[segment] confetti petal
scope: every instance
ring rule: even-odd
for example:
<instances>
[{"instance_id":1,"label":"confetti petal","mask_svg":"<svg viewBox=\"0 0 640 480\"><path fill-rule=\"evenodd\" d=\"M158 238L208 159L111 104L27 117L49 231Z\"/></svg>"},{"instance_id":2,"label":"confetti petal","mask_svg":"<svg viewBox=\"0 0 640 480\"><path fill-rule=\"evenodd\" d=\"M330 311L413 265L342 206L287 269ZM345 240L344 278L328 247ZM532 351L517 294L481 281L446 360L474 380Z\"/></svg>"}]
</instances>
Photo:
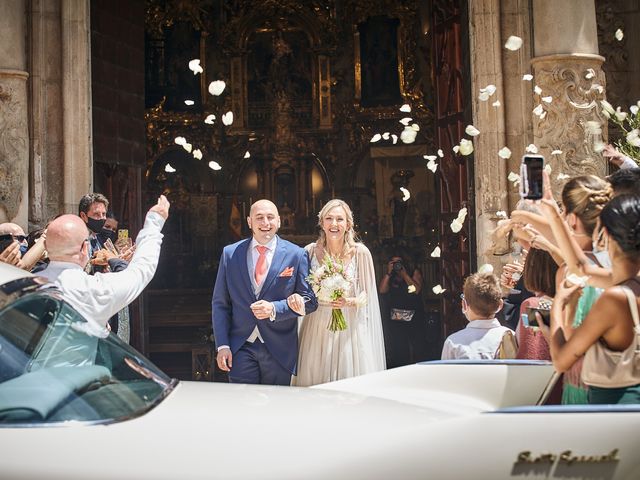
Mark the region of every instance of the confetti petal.
<instances>
[{"instance_id":1,"label":"confetti petal","mask_svg":"<svg viewBox=\"0 0 640 480\"><path fill-rule=\"evenodd\" d=\"M192 144L188 143L184 143L182 146L187 152L191 153L192 149Z\"/></svg>"},{"instance_id":2,"label":"confetti petal","mask_svg":"<svg viewBox=\"0 0 640 480\"><path fill-rule=\"evenodd\" d=\"M469 210L465 207L464 207L459 210L457 218L458 221L463 222L466 218L468 211Z\"/></svg>"},{"instance_id":3,"label":"confetti petal","mask_svg":"<svg viewBox=\"0 0 640 480\"><path fill-rule=\"evenodd\" d=\"M402 112L407 113L411 112L411 106L408 104L403 104L400 108L399 110Z\"/></svg>"},{"instance_id":4,"label":"confetti petal","mask_svg":"<svg viewBox=\"0 0 640 480\"><path fill-rule=\"evenodd\" d=\"M400 120L399 119L399 123L403 124L405 127L409 125L409 124L413 119L410 117L405 117Z\"/></svg>"},{"instance_id":5,"label":"confetti petal","mask_svg":"<svg viewBox=\"0 0 640 480\"><path fill-rule=\"evenodd\" d=\"M172 173L176 172L176 168L175 170L168 162L165 166L164 171L168 173Z\"/></svg>"},{"instance_id":6,"label":"confetti petal","mask_svg":"<svg viewBox=\"0 0 640 480\"><path fill-rule=\"evenodd\" d=\"M244 155L245 160L246 158L250 158L251 155L249 151L246 151Z\"/></svg>"},{"instance_id":7,"label":"confetti petal","mask_svg":"<svg viewBox=\"0 0 640 480\"><path fill-rule=\"evenodd\" d=\"M184 103L185 105L190 106L194 105L196 103L192 100L188 100L190 99L184 101Z\"/></svg>"},{"instance_id":8,"label":"confetti petal","mask_svg":"<svg viewBox=\"0 0 640 480\"><path fill-rule=\"evenodd\" d=\"M194 59L188 62L189 69L193 72L194 76L195 75L199 73L203 73L203 69L200 64L200 59Z\"/></svg>"},{"instance_id":9,"label":"confetti petal","mask_svg":"<svg viewBox=\"0 0 640 480\"><path fill-rule=\"evenodd\" d=\"M556 149L551 152L551 155L562 155L564 151Z\"/></svg>"},{"instance_id":10,"label":"confetti petal","mask_svg":"<svg viewBox=\"0 0 640 480\"><path fill-rule=\"evenodd\" d=\"M591 79L595 77L595 70L591 68L589 68L586 73L585 75L585 79Z\"/></svg>"},{"instance_id":11,"label":"confetti petal","mask_svg":"<svg viewBox=\"0 0 640 480\"><path fill-rule=\"evenodd\" d=\"M222 119L222 123L226 126L230 126L233 122L234 118L233 113L232 111L228 111L227 113L223 114Z\"/></svg>"},{"instance_id":12,"label":"confetti petal","mask_svg":"<svg viewBox=\"0 0 640 480\"><path fill-rule=\"evenodd\" d=\"M431 159L427 164L427 168L434 173L435 173L438 165L435 161L435 160Z\"/></svg>"},{"instance_id":13,"label":"confetti petal","mask_svg":"<svg viewBox=\"0 0 640 480\"><path fill-rule=\"evenodd\" d=\"M186 141L185 137L179 136L177 137L175 137L174 142L178 145L183 145L187 142Z\"/></svg>"},{"instance_id":14,"label":"confetti petal","mask_svg":"<svg viewBox=\"0 0 640 480\"><path fill-rule=\"evenodd\" d=\"M416 288L415 285L408 285L408 286L407 290L409 294L415 293L416 292Z\"/></svg>"},{"instance_id":15,"label":"confetti petal","mask_svg":"<svg viewBox=\"0 0 640 480\"><path fill-rule=\"evenodd\" d=\"M501 149L500 150L498 153L499 156L504 159L508 159L510 158L512 153L511 152L509 148L505 146Z\"/></svg>"},{"instance_id":16,"label":"confetti petal","mask_svg":"<svg viewBox=\"0 0 640 480\"><path fill-rule=\"evenodd\" d=\"M507 219L508 217L506 212L504 211L497 211L496 213L496 217L504 219Z\"/></svg>"},{"instance_id":17,"label":"confetti petal","mask_svg":"<svg viewBox=\"0 0 640 480\"><path fill-rule=\"evenodd\" d=\"M413 123L411 126L411 128L417 132L418 131L420 131L420 127L417 123Z\"/></svg>"},{"instance_id":18,"label":"confetti petal","mask_svg":"<svg viewBox=\"0 0 640 480\"><path fill-rule=\"evenodd\" d=\"M392 141L394 145L396 144L398 140L398 136L394 134L392 134L391 137L392 137Z\"/></svg>"},{"instance_id":19,"label":"confetti petal","mask_svg":"<svg viewBox=\"0 0 640 480\"><path fill-rule=\"evenodd\" d=\"M387 140L389 140L390 136L390 132L384 132L382 135L382 139Z\"/></svg>"},{"instance_id":20,"label":"confetti petal","mask_svg":"<svg viewBox=\"0 0 640 480\"><path fill-rule=\"evenodd\" d=\"M542 93L542 89L537 85L535 85L534 88L534 93L537 95L541 95Z\"/></svg>"},{"instance_id":21,"label":"confetti petal","mask_svg":"<svg viewBox=\"0 0 640 480\"><path fill-rule=\"evenodd\" d=\"M438 157L434 155L423 155L423 158L430 161L435 161Z\"/></svg>"},{"instance_id":22,"label":"confetti petal","mask_svg":"<svg viewBox=\"0 0 640 480\"><path fill-rule=\"evenodd\" d=\"M370 139L370 143L374 143L380 141L382 137L381 134L377 133Z\"/></svg>"},{"instance_id":23,"label":"confetti petal","mask_svg":"<svg viewBox=\"0 0 640 480\"><path fill-rule=\"evenodd\" d=\"M218 96L222 94L225 89L226 85L227 84L223 81L221 80L217 80L212 82L209 84L208 90L211 95Z\"/></svg>"},{"instance_id":24,"label":"confetti petal","mask_svg":"<svg viewBox=\"0 0 640 480\"><path fill-rule=\"evenodd\" d=\"M510 36L505 44L505 48L512 51L516 51L522 47L523 41L520 37L516 36Z\"/></svg>"},{"instance_id":25,"label":"confetti petal","mask_svg":"<svg viewBox=\"0 0 640 480\"><path fill-rule=\"evenodd\" d=\"M494 272L494 268L493 265L487 263L480 266L478 270L478 273L483 274L491 274Z\"/></svg>"},{"instance_id":26,"label":"confetti petal","mask_svg":"<svg viewBox=\"0 0 640 480\"><path fill-rule=\"evenodd\" d=\"M471 140L465 139L461 139L459 147L460 154L466 156L471 154L474 150L473 142Z\"/></svg>"},{"instance_id":27,"label":"confetti petal","mask_svg":"<svg viewBox=\"0 0 640 480\"><path fill-rule=\"evenodd\" d=\"M533 114L539 117L544 113L542 104L538 104L535 108L534 107Z\"/></svg>"},{"instance_id":28,"label":"confetti petal","mask_svg":"<svg viewBox=\"0 0 640 480\"><path fill-rule=\"evenodd\" d=\"M438 149L437 154L440 158L444 158L444 153L442 149Z\"/></svg>"},{"instance_id":29,"label":"confetti petal","mask_svg":"<svg viewBox=\"0 0 640 480\"><path fill-rule=\"evenodd\" d=\"M463 225L464 224L457 219L455 219L451 222L450 226L451 230L455 233L457 233L462 229Z\"/></svg>"},{"instance_id":30,"label":"confetti petal","mask_svg":"<svg viewBox=\"0 0 640 480\"><path fill-rule=\"evenodd\" d=\"M200 149L194 149L192 153L193 157L199 160L201 160L203 157L203 155Z\"/></svg>"},{"instance_id":31,"label":"confetti petal","mask_svg":"<svg viewBox=\"0 0 640 480\"><path fill-rule=\"evenodd\" d=\"M520 182L520 175L514 172L510 172L508 176L508 181L512 182L514 186L518 185Z\"/></svg>"},{"instance_id":32,"label":"confetti petal","mask_svg":"<svg viewBox=\"0 0 640 480\"><path fill-rule=\"evenodd\" d=\"M452 149L455 154L458 154L460 150L460 146L458 145L454 145Z\"/></svg>"},{"instance_id":33,"label":"confetti petal","mask_svg":"<svg viewBox=\"0 0 640 480\"><path fill-rule=\"evenodd\" d=\"M549 175L551 175L552 169L551 165L548 163L546 163L544 169L545 172Z\"/></svg>"},{"instance_id":34,"label":"confetti petal","mask_svg":"<svg viewBox=\"0 0 640 480\"><path fill-rule=\"evenodd\" d=\"M208 165L211 169L217 171L217 170L221 170L222 168L219 163L214 161L210 161Z\"/></svg>"},{"instance_id":35,"label":"confetti petal","mask_svg":"<svg viewBox=\"0 0 640 480\"><path fill-rule=\"evenodd\" d=\"M538 153L538 149L536 145L534 144L529 144L526 148L526 152L533 153L535 154Z\"/></svg>"},{"instance_id":36,"label":"confetti petal","mask_svg":"<svg viewBox=\"0 0 640 480\"><path fill-rule=\"evenodd\" d=\"M479 96L478 97L480 101L488 101L490 97L490 95L486 92L480 92Z\"/></svg>"},{"instance_id":37,"label":"confetti petal","mask_svg":"<svg viewBox=\"0 0 640 480\"><path fill-rule=\"evenodd\" d=\"M214 124L214 122L216 117L214 114L210 114L205 118L204 123L209 124Z\"/></svg>"},{"instance_id":38,"label":"confetti petal","mask_svg":"<svg viewBox=\"0 0 640 480\"><path fill-rule=\"evenodd\" d=\"M480 132L476 127L472 125L468 125L465 130L465 133L472 137L480 134Z\"/></svg>"},{"instance_id":39,"label":"confetti petal","mask_svg":"<svg viewBox=\"0 0 640 480\"><path fill-rule=\"evenodd\" d=\"M496 100L496 101L492 103L492 106L497 108L501 106L501 102L498 100Z\"/></svg>"},{"instance_id":40,"label":"confetti petal","mask_svg":"<svg viewBox=\"0 0 640 480\"><path fill-rule=\"evenodd\" d=\"M623 33L622 29L617 29L614 35L617 41L622 41L624 37L624 33Z\"/></svg>"},{"instance_id":41,"label":"confetti petal","mask_svg":"<svg viewBox=\"0 0 640 480\"><path fill-rule=\"evenodd\" d=\"M431 252L430 256L433 258L440 258L441 254L441 248L438 246L436 246L434 250Z\"/></svg>"},{"instance_id":42,"label":"confetti petal","mask_svg":"<svg viewBox=\"0 0 640 480\"><path fill-rule=\"evenodd\" d=\"M542 97L541 100L546 103L551 103L552 101L552 96L544 96L546 97Z\"/></svg>"},{"instance_id":43,"label":"confetti petal","mask_svg":"<svg viewBox=\"0 0 640 480\"><path fill-rule=\"evenodd\" d=\"M404 187L400 187L400 190L403 194L403 198L401 199L405 202L409 200L411 196L409 190Z\"/></svg>"},{"instance_id":44,"label":"confetti petal","mask_svg":"<svg viewBox=\"0 0 640 480\"><path fill-rule=\"evenodd\" d=\"M444 290L440 284L439 284L432 288L433 293L437 295L441 294L447 290L445 288Z\"/></svg>"},{"instance_id":45,"label":"confetti petal","mask_svg":"<svg viewBox=\"0 0 640 480\"><path fill-rule=\"evenodd\" d=\"M415 142L415 141L417 134L416 130L407 125L401 133L400 138L403 143L408 144Z\"/></svg>"},{"instance_id":46,"label":"confetti petal","mask_svg":"<svg viewBox=\"0 0 640 480\"><path fill-rule=\"evenodd\" d=\"M566 174L562 173L558 174L557 177L556 177L558 181L562 181L570 178L570 176Z\"/></svg>"},{"instance_id":47,"label":"confetti petal","mask_svg":"<svg viewBox=\"0 0 640 480\"><path fill-rule=\"evenodd\" d=\"M533 75L529 74L524 74L522 78L523 81L532 81L533 77Z\"/></svg>"}]
</instances>

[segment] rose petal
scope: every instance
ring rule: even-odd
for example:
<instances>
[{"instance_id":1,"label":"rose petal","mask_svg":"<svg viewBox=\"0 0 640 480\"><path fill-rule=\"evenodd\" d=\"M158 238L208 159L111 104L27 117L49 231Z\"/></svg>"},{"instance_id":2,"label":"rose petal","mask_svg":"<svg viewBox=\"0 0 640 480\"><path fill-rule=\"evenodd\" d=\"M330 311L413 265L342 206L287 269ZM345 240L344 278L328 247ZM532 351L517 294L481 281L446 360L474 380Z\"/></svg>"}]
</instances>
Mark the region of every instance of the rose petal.
<instances>
[{"instance_id":1,"label":"rose petal","mask_svg":"<svg viewBox=\"0 0 640 480\"><path fill-rule=\"evenodd\" d=\"M458 145L454 145L452 149L455 154L458 154L460 149L460 146Z\"/></svg>"},{"instance_id":2,"label":"rose petal","mask_svg":"<svg viewBox=\"0 0 640 480\"><path fill-rule=\"evenodd\" d=\"M505 44L505 48L512 51L515 51L521 48L523 41L520 37L516 36L510 36Z\"/></svg>"},{"instance_id":3,"label":"rose petal","mask_svg":"<svg viewBox=\"0 0 640 480\"><path fill-rule=\"evenodd\" d=\"M174 142L178 145L183 145L187 142L186 141L185 137L179 136L177 137L175 137Z\"/></svg>"},{"instance_id":4,"label":"rose petal","mask_svg":"<svg viewBox=\"0 0 640 480\"><path fill-rule=\"evenodd\" d=\"M210 161L208 165L212 170L221 170L222 168L218 162L214 161Z\"/></svg>"},{"instance_id":5,"label":"rose petal","mask_svg":"<svg viewBox=\"0 0 640 480\"><path fill-rule=\"evenodd\" d=\"M176 168L175 170L168 162L165 166L164 171L168 173L172 173L176 172Z\"/></svg>"},{"instance_id":6,"label":"rose petal","mask_svg":"<svg viewBox=\"0 0 640 480\"><path fill-rule=\"evenodd\" d=\"M529 144L526 148L526 152L533 153L538 153L538 149L536 145L534 144Z\"/></svg>"},{"instance_id":7,"label":"rose petal","mask_svg":"<svg viewBox=\"0 0 640 480\"><path fill-rule=\"evenodd\" d=\"M185 100L184 99L184 104L188 106L191 106L195 104L196 103L192 100L189 99Z\"/></svg>"},{"instance_id":8,"label":"rose petal","mask_svg":"<svg viewBox=\"0 0 640 480\"><path fill-rule=\"evenodd\" d=\"M492 103L492 106L497 108L501 106L501 102L498 100L496 100L496 101Z\"/></svg>"},{"instance_id":9,"label":"rose petal","mask_svg":"<svg viewBox=\"0 0 640 480\"><path fill-rule=\"evenodd\" d=\"M203 155L200 149L194 149L192 153L193 157L199 160L201 160L203 157Z\"/></svg>"},{"instance_id":10,"label":"rose petal","mask_svg":"<svg viewBox=\"0 0 640 480\"><path fill-rule=\"evenodd\" d=\"M490 264L487 263L480 266L478 270L478 273L483 274L490 274L494 272L494 267Z\"/></svg>"},{"instance_id":11,"label":"rose petal","mask_svg":"<svg viewBox=\"0 0 640 480\"><path fill-rule=\"evenodd\" d=\"M543 102L550 103L552 102L552 96L544 96L546 97L542 97L541 99Z\"/></svg>"},{"instance_id":12,"label":"rose petal","mask_svg":"<svg viewBox=\"0 0 640 480\"><path fill-rule=\"evenodd\" d=\"M222 119L223 124L226 126L230 126L233 122L234 119L232 110L227 112L228 113L223 114Z\"/></svg>"},{"instance_id":13,"label":"rose petal","mask_svg":"<svg viewBox=\"0 0 640 480\"><path fill-rule=\"evenodd\" d=\"M437 154L440 158L444 158L444 154L442 149L438 149Z\"/></svg>"},{"instance_id":14,"label":"rose petal","mask_svg":"<svg viewBox=\"0 0 640 480\"><path fill-rule=\"evenodd\" d=\"M509 148L506 146L499 150L498 154L501 158L505 159L509 159L510 158L512 153Z\"/></svg>"},{"instance_id":15,"label":"rose petal","mask_svg":"<svg viewBox=\"0 0 640 480\"><path fill-rule=\"evenodd\" d=\"M434 250L431 252L430 256L433 258L440 258L441 254L441 248L438 246L436 246Z\"/></svg>"},{"instance_id":16,"label":"rose petal","mask_svg":"<svg viewBox=\"0 0 640 480\"><path fill-rule=\"evenodd\" d=\"M476 136L480 134L480 132L476 127L472 125L468 125L465 130L465 134L466 133L470 136Z\"/></svg>"},{"instance_id":17,"label":"rose petal","mask_svg":"<svg viewBox=\"0 0 640 480\"><path fill-rule=\"evenodd\" d=\"M463 225L464 224L457 219L454 219L450 225L451 230L455 233L457 233L462 229Z\"/></svg>"},{"instance_id":18,"label":"rose petal","mask_svg":"<svg viewBox=\"0 0 640 480\"><path fill-rule=\"evenodd\" d=\"M537 85L535 85L534 88L534 93L538 95L541 95L542 93L542 89Z\"/></svg>"},{"instance_id":19,"label":"rose petal","mask_svg":"<svg viewBox=\"0 0 640 480\"><path fill-rule=\"evenodd\" d=\"M398 136L394 134L391 135L391 136L393 144L396 144L398 140Z\"/></svg>"},{"instance_id":20,"label":"rose petal","mask_svg":"<svg viewBox=\"0 0 640 480\"><path fill-rule=\"evenodd\" d=\"M203 73L203 69L200 64L200 59L194 59L188 62L189 69L195 74L193 75L195 75L199 73Z\"/></svg>"},{"instance_id":21,"label":"rose petal","mask_svg":"<svg viewBox=\"0 0 640 480\"><path fill-rule=\"evenodd\" d=\"M399 110L402 112L407 113L411 112L411 106L408 104L403 104L400 108Z\"/></svg>"},{"instance_id":22,"label":"rose petal","mask_svg":"<svg viewBox=\"0 0 640 480\"><path fill-rule=\"evenodd\" d=\"M434 160L429 160L429 161L427 164L427 168L434 173L435 173L438 165Z\"/></svg>"},{"instance_id":23,"label":"rose petal","mask_svg":"<svg viewBox=\"0 0 640 480\"><path fill-rule=\"evenodd\" d=\"M480 101L487 101L490 97L490 95L486 92L481 92L478 97Z\"/></svg>"},{"instance_id":24,"label":"rose petal","mask_svg":"<svg viewBox=\"0 0 640 480\"><path fill-rule=\"evenodd\" d=\"M411 128L417 132L418 131L420 131L420 127L417 123L413 123L411 126Z\"/></svg>"},{"instance_id":25,"label":"rose petal","mask_svg":"<svg viewBox=\"0 0 640 480\"><path fill-rule=\"evenodd\" d=\"M466 207L464 207L459 210L457 218L458 221L463 222L466 218L468 211Z\"/></svg>"},{"instance_id":26,"label":"rose petal","mask_svg":"<svg viewBox=\"0 0 640 480\"><path fill-rule=\"evenodd\" d=\"M382 137L381 134L377 133L370 139L370 143L374 143L380 141Z\"/></svg>"},{"instance_id":27,"label":"rose petal","mask_svg":"<svg viewBox=\"0 0 640 480\"><path fill-rule=\"evenodd\" d=\"M382 139L387 140L389 140L390 136L390 132L384 132L382 135Z\"/></svg>"},{"instance_id":28,"label":"rose petal","mask_svg":"<svg viewBox=\"0 0 640 480\"><path fill-rule=\"evenodd\" d=\"M473 142L471 140L465 139L461 139L460 142L460 148L459 150L461 155L466 156L471 154L474 150Z\"/></svg>"},{"instance_id":29,"label":"rose petal","mask_svg":"<svg viewBox=\"0 0 640 480\"><path fill-rule=\"evenodd\" d=\"M558 174L557 177L556 177L558 181L562 181L570 178L570 176L566 174L562 173Z\"/></svg>"},{"instance_id":30,"label":"rose petal","mask_svg":"<svg viewBox=\"0 0 640 480\"><path fill-rule=\"evenodd\" d=\"M210 114L205 118L204 123L209 124L214 124L214 122L216 117L214 114Z\"/></svg>"},{"instance_id":31,"label":"rose petal","mask_svg":"<svg viewBox=\"0 0 640 480\"><path fill-rule=\"evenodd\" d=\"M192 144L188 143L184 143L182 146L187 152L191 153L192 149Z\"/></svg>"},{"instance_id":32,"label":"rose petal","mask_svg":"<svg viewBox=\"0 0 640 480\"><path fill-rule=\"evenodd\" d=\"M432 161L436 160L438 157L434 155L423 155L423 158L428 159L426 160Z\"/></svg>"},{"instance_id":33,"label":"rose petal","mask_svg":"<svg viewBox=\"0 0 640 480\"><path fill-rule=\"evenodd\" d=\"M562 155L563 153L563 151L561 150L553 150L551 153L551 155Z\"/></svg>"},{"instance_id":34,"label":"rose petal","mask_svg":"<svg viewBox=\"0 0 640 480\"><path fill-rule=\"evenodd\" d=\"M542 104L539 104L534 108L533 113L534 114L539 117L544 113Z\"/></svg>"},{"instance_id":35,"label":"rose petal","mask_svg":"<svg viewBox=\"0 0 640 480\"><path fill-rule=\"evenodd\" d=\"M506 219L508 218L507 213L504 211L497 211L495 215L497 216L495 217Z\"/></svg>"},{"instance_id":36,"label":"rose petal","mask_svg":"<svg viewBox=\"0 0 640 480\"><path fill-rule=\"evenodd\" d=\"M415 293L416 292L416 288L415 285L408 285L408 286L407 290L409 294Z\"/></svg>"},{"instance_id":37,"label":"rose petal","mask_svg":"<svg viewBox=\"0 0 640 480\"><path fill-rule=\"evenodd\" d=\"M409 190L404 187L399 187L400 190L403 194L403 198L401 199L405 202L409 200L411 196Z\"/></svg>"},{"instance_id":38,"label":"rose petal","mask_svg":"<svg viewBox=\"0 0 640 480\"><path fill-rule=\"evenodd\" d=\"M414 129L407 125L401 133L400 138L403 143L408 144L412 143L416 140L417 133Z\"/></svg>"},{"instance_id":39,"label":"rose petal","mask_svg":"<svg viewBox=\"0 0 640 480\"><path fill-rule=\"evenodd\" d=\"M250 156L251 156L249 151L246 151L244 156L245 160L246 158L250 158Z\"/></svg>"},{"instance_id":40,"label":"rose petal","mask_svg":"<svg viewBox=\"0 0 640 480\"><path fill-rule=\"evenodd\" d=\"M217 80L212 82L209 84L208 90L211 95L218 96L222 94L225 89L226 85L227 84L223 81L221 80Z\"/></svg>"},{"instance_id":41,"label":"rose petal","mask_svg":"<svg viewBox=\"0 0 640 480\"><path fill-rule=\"evenodd\" d=\"M508 176L508 181L512 182L514 186L518 185L520 182L520 175L514 172L510 172Z\"/></svg>"},{"instance_id":42,"label":"rose petal","mask_svg":"<svg viewBox=\"0 0 640 480\"><path fill-rule=\"evenodd\" d=\"M399 119L399 123L403 124L404 126L408 126L409 124L413 119L410 117L405 117L400 120Z\"/></svg>"},{"instance_id":43,"label":"rose petal","mask_svg":"<svg viewBox=\"0 0 640 480\"><path fill-rule=\"evenodd\" d=\"M439 284L432 288L433 293L437 295L441 294L447 290L445 288L444 290L440 284Z\"/></svg>"},{"instance_id":44,"label":"rose petal","mask_svg":"<svg viewBox=\"0 0 640 480\"><path fill-rule=\"evenodd\" d=\"M623 33L622 29L617 29L614 35L615 37L618 41L622 41L624 37L624 33Z\"/></svg>"},{"instance_id":45,"label":"rose petal","mask_svg":"<svg viewBox=\"0 0 640 480\"><path fill-rule=\"evenodd\" d=\"M533 75L529 74L524 74L522 78L523 81L532 81L533 77Z\"/></svg>"}]
</instances>

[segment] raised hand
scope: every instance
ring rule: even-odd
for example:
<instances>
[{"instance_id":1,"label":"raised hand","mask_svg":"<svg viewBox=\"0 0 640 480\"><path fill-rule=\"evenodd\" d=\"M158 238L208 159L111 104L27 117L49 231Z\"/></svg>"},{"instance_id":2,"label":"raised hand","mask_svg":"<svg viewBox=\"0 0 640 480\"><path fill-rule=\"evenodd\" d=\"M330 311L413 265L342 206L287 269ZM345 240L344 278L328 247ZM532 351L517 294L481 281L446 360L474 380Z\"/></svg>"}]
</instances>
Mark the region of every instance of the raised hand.
<instances>
[{"instance_id":1,"label":"raised hand","mask_svg":"<svg viewBox=\"0 0 640 480\"><path fill-rule=\"evenodd\" d=\"M159 196L157 204L150 208L149 211L157 212L159 214L166 220L169 214L170 203L164 195Z\"/></svg>"},{"instance_id":2,"label":"raised hand","mask_svg":"<svg viewBox=\"0 0 640 480\"><path fill-rule=\"evenodd\" d=\"M6 263L21 268L21 263L20 244L16 241L14 241L0 253L0 262Z\"/></svg>"}]
</instances>

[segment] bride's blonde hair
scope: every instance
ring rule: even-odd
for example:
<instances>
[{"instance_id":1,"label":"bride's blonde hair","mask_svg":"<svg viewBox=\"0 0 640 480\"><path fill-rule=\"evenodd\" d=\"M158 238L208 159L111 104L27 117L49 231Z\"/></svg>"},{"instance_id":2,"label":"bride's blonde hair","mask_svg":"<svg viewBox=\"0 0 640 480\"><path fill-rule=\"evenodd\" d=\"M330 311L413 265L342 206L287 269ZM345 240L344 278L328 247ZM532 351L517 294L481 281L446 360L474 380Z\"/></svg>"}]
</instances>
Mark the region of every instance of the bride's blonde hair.
<instances>
[{"instance_id":1,"label":"bride's blonde hair","mask_svg":"<svg viewBox=\"0 0 640 480\"><path fill-rule=\"evenodd\" d=\"M344 236L344 243L342 255L347 257L354 250L358 241L358 237L354 230L354 223L352 211L347 203L340 199L332 199L326 203L318 214L318 227L320 228L319 237L316 244L326 250L326 236L324 231L322 228L322 224L329 211L336 207L341 207L346 214L347 226Z\"/></svg>"}]
</instances>

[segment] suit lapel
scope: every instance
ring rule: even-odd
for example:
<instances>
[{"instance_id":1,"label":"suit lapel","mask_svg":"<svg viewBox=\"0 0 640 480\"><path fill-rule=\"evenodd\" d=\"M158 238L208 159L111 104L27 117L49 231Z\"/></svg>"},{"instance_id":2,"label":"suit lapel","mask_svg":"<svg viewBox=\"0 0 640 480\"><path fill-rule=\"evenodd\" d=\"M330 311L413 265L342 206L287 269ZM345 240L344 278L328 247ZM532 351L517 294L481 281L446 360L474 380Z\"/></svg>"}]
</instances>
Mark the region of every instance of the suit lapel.
<instances>
[{"instance_id":1,"label":"suit lapel","mask_svg":"<svg viewBox=\"0 0 640 480\"><path fill-rule=\"evenodd\" d=\"M282 269L282 265L285 259L286 250L284 242L280 237L278 237L276 249L266 278L260 292L259 298L263 297L265 292L268 290L271 284Z\"/></svg>"},{"instance_id":2,"label":"suit lapel","mask_svg":"<svg viewBox=\"0 0 640 480\"><path fill-rule=\"evenodd\" d=\"M245 285L246 290L250 292L253 297L254 289L251 280L248 265L248 249L251 242L251 237L238 246L236 252L238 259L241 263L240 268L240 274L242 278Z\"/></svg>"}]
</instances>

